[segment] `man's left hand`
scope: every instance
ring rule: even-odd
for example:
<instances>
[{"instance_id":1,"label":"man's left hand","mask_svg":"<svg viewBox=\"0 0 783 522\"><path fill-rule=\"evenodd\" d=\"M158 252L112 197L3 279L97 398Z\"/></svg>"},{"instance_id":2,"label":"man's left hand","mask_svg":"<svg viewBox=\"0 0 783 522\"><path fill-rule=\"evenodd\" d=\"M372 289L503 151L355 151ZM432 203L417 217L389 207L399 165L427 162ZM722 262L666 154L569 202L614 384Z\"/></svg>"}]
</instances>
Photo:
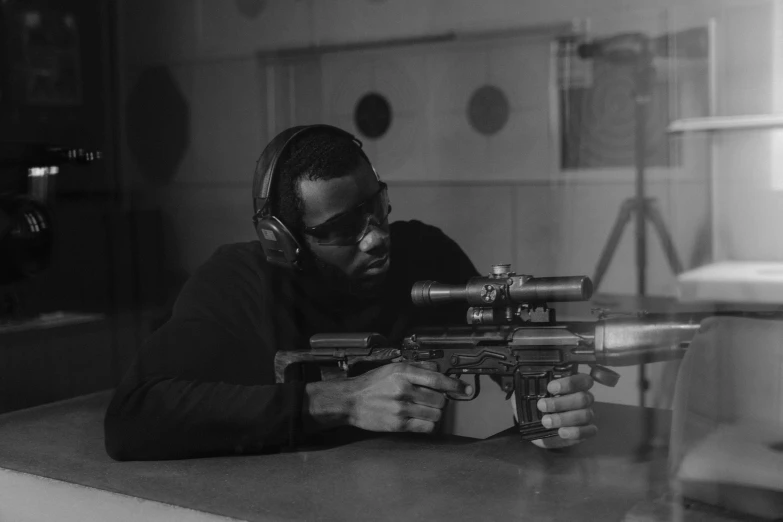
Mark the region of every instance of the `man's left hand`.
<instances>
[{"instance_id":1,"label":"man's left hand","mask_svg":"<svg viewBox=\"0 0 783 522\"><path fill-rule=\"evenodd\" d=\"M576 374L571 376L551 381L548 385L547 389L549 393L557 396L540 399L537 404L538 409L545 414L542 420L543 425L548 428L558 428L558 436L533 441L535 445L544 448L560 448L576 444L595 435L599 429L592 423L594 415L591 407L595 399L589 390L593 385L593 379L587 374Z\"/></svg>"}]
</instances>

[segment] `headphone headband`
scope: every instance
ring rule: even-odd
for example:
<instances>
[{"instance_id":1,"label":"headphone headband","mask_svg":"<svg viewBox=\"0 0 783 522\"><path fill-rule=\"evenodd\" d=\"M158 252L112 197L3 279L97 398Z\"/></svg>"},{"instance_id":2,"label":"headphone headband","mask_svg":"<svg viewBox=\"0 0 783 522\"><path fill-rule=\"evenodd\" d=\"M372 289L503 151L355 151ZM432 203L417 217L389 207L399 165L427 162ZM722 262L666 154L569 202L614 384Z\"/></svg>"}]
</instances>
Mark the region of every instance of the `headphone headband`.
<instances>
[{"instance_id":1,"label":"headphone headband","mask_svg":"<svg viewBox=\"0 0 783 522\"><path fill-rule=\"evenodd\" d=\"M253 186L254 210L255 214L271 212L267 207L272 188L277 176L277 164L291 143L305 134L317 131L325 131L351 140L356 143L363 157L367 160L368 164L372 165L363 150L361 141L352 134L337 127L325 124L316 124L305 126L295 126L280 133L267 145L256 163Z\"/></svg>"},{"instance_id":2,"label":"headphone headband","mask_svg":"<svg viewBox=\"0 0 783 522\"><path fill-rule=\"evenodd\" d=\"M258 236L267 259L271 263L288 267L299 267L299 259L301 248L296 238L280 220L272 214L269 204L270 195L277 176L278 162L289 146L294 140L309 132L324 131L340 137L348 138L356 144L361 154L373 170L377 180L381 180L362 148L362 142L349 132L330 125L317 124L313 125L292 127L278 134L264 149L256 164L253 183L253 200L254 212L253 219Z\"/></svg>"}]
</instances>

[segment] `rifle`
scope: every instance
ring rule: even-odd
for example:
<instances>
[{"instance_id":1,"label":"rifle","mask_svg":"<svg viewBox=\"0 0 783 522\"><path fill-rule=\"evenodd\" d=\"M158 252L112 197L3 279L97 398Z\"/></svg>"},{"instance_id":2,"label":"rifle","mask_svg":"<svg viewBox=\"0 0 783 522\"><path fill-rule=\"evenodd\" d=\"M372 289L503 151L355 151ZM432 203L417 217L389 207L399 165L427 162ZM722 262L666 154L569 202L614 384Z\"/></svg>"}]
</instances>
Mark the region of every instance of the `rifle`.
<instances>
[{"instance_id":1,"label":"rifle","mask_svg":"<svg viewBox=\"0 0 783 522\"><path fill-rule=\"evenodd\" d=\"M549 302L587 301L592 297L592 281L585 276L538 278L528 275L517 275L508 264L493 266L491 275L471 278L465 285L451 285L430 281L415 282L410 293L415 306L435 306L456 301L469 303L465 325L416 329L396 347L378 333L317 334L311 337L309 351L279 351L275 358L276 381L280 383L296 379L302 364L336 363L346 373L357 364L428 361L436 362L439 372L452 376L474 375L474 393L470 398L449 397L454 400L473 400L480 394L480 375L488 375L498 380L508 399L515 395L518 427L523 440L532 440L556 436L558 429L546 429L541 423L543 415L535 406L540 399L551 396L546 388L550 381L577 373L579 364L589 365L593 379L606 386L614 387L621 376L607 367L629 366L677 359L683 357L702 320L715 315L767 316L762 313L724 313L650 314L643 312L623 317L609 317L603 314L595 321L558 322Z\"/></svg>"}]
</instances>

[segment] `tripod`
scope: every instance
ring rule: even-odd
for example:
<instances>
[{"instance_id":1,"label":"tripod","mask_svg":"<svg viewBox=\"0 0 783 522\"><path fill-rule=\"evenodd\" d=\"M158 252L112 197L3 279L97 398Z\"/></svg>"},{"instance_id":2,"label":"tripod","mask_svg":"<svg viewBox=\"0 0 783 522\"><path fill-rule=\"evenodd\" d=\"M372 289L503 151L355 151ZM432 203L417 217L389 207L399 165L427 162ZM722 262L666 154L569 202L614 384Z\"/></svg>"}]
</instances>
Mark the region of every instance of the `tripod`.
<instances>
[{"instance_id":1,"label":"tripod","mask_svg":"<svg viewBox=\"0 0 783 522\"><path fill-rule=\"evenodd\" d=\"M672 272L676 274L682 272L682 265L679 259L672 239L654 198L647 197L645 191L645 178L647 166L646 149L648 137L647 122L655 74L653 45L647 36L636 33L616 37L601 44L586 45L580 52L580 56L587 58L599 55L616 62L631 65L634 69L634 131L635 196L624 201L599 259L593 280L595 290L599 287L627 225L635 216L635 243L637 295L646 296L647 248L647 222L649 221L658 235L665 255ZM638 371L639 404L643 409L644 438L636 455L641 460L647 460L653 447L654 411L646 407L646 393L649 388L645 364L640 364Z\"/></svg>"}]
</instances>

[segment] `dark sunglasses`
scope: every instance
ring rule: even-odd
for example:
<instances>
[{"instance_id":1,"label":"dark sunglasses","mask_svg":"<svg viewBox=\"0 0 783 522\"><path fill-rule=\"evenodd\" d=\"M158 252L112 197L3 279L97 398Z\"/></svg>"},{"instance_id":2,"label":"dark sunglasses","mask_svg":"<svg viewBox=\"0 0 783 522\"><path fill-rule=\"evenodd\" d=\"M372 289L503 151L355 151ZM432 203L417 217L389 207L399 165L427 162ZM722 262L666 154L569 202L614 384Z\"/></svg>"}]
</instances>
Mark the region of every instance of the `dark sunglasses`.
<instances>
[{"instance_id":1,"label":"dark sunglasses","mask_svg":"<svg viewBox=\"0 0 783 522\"><path fill-rule=\"evenodd\" d=\"M304 228L304 233L314 238L319 245L347 246L358 244L366 234L369 226L372 221L379 226L385 224L391 209L387 192L387 185L380 181L380 187L378 191L352 209L337 215L318 225Z\"/></svg>"}]
</instances>

